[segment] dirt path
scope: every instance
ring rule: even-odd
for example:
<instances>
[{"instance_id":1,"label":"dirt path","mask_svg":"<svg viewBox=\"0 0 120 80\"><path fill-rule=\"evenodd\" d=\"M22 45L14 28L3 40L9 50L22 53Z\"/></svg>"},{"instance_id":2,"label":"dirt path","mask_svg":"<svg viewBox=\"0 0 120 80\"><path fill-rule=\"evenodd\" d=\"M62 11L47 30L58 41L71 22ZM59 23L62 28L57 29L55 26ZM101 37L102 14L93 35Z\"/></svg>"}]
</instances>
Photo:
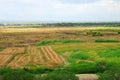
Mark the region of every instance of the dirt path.
<instances>
[{"instance_id":1,"label":"dirt path","mask_svg":"<svg viewBox=\"0 0 120 80\"><path fill-rule=\"evenodd\" d=\"M76 74L75 77L76 75L79 79L80 80L98 80L98 76L95 74Z\"/></svg>"}]
</instances>

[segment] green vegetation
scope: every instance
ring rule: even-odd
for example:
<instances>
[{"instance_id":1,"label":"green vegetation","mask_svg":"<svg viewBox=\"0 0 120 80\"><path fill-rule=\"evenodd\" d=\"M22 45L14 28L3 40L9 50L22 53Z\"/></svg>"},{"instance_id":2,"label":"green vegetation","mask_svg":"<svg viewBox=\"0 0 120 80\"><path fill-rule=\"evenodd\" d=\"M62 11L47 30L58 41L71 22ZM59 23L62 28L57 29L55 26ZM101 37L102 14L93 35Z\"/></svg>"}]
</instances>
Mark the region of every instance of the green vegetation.
<instances>
[{"instance_id":1,"label":"green vegetation","mask_svg":"<svg viewBox=\"0 0 120 80\"><path fill-rule=\"evenodd\" d=\"M90 31L86 33L87 35L98 36L102 36L104 35L100 32Z\"/></svg>"},{"instance_id":2,"label":"green vegetation","mask_svg":"<svg viewBox=\"0 0 120 80\"><path fill-rule=\"evenodd\" d=\"M57 44L52 45L53 49L64 56L66 60L67 62L68 60L68 64L63 67L64 70L67 71L71 72L72 73L76 73L74 74L79 73L77 74L84 73L96 73L100 75L100 80L120 80L118 79L119 78L115 79L116 76L115 75L116 73L118 78L119 73L120 75L119 69L114 71L114 69L118 69L113 66L115 65L120 66L120 53L119 55L120 49L120 44L118 43L110 42L112 43L69 43L66 45L67 44L63 44L55 45ZM69 55L71 56L66 56L64 53L67 51L69 51ZM113 72L115 73L112 73Z\"/></svg>"},{"instance_id":3,"label":"green vegetation","mask_svg":"<svg viewBox=\"0 0 120 80\"><path fill-rule=\"evenodd\" d=\"M116 57L120 57L120 49L119 48L117 49L113 49L107 48L109 49L103 50L101 53L97 54L101 57L110 58Z\"/></svg>"},{"instance_id":4,"label":"green vegetation","mask_svg":"<svg viewBox=\"0 0 120 80\"><path fill-rule=\"evenodd\" d=\"M5 24L0 24L0 26L14 26L12 27L17 26L21 26L22 24L22 27L27 27L25 26L30 27L38 27L36 28L43 27L65 27L63 26L67 27L71 26L74 27L79 26L83 27L87 27L91 26L89 27L93 26L97 27L98 26L111 27L119 27L120 25L120 23L118 22L102 22L98 23L94 22L89 23L91 22L87 23L72 23L74 22L69 23L65 22L60 22L62 23L23 23L19 24L21 23L17 24L19 23L8 24L4 25Z\"/></svg>"},{"instance_id":5,"label":"green vegetation","mask_svg":"<svg viewBox=\"0 0 120 80\"><path fill-rule=\"evenodd\" d=\"M120 34L120 31L117 33Z\"/></svg>"},{"instance_id":6,"label":"green vegetation","mask_svg":"<svg viewBox=\"0 0 120 80\"><path fill-rule=\"evenodd\" d=\"M78 62L80 63L75 63L69 64L69 65L65 67L65 71L66 70L70 72L78 74L85 73L94 73L103 72L104 71L104 67L103 69L100 65L99 67L95 62L83 61Z\"/></svg>"},{"instance_id":7,"label":"green vegetation","mask_svg":"<svg viewBox=\"0 0 120 80\"><path fill-rule=\"evenodd\" d=\"M54 71L50 71L50 69L43 69L45 70L41 69L34 70L24 69L26 68L22 69L12 69L8 67L1 67L0 70L0 75L4 77L3 78L2 80L78 80L78 78L74 76L76 75L74 74L63 70L57 69L55 70L54 68ZM43 74L43 71L47 71L49 72L44 72Z\"/></svg>"},{"instance_id":8,"label":"green vegetation","mask_svg":"<svg viewBox=\"0 0 120 80\"><path fill-rule=\"evenodd\" d=\"M79 40L70 40L64 39L62 40L47 40L36 43L38 44L35 45L40 46L49 44L62 43L72 43L83 42Z\"/></svg>"},{"instance_id":9,"label":"green vegetation","mask_svg":"<svg viewBox=\"0 0 120 80\"><path fill-rule=\"evenodd\" d=\"M21 69L12 69L8 67L3 67L1 68L0 69L0 75L4 76L3 77L3 80L34 80L34 78L33 74L32 74Z\"/></svg>"},{"instance_id":10,"label":"green vegetation","mask_svg":"<svg viewBox=\"0 0 120 80\"><path fill-rule=\"evenodd\" d=\"M102 40L98 39L100 40L95 40L95 42L120 42L117 40Z\"/></svg>"},{"instance_id":11,"label":"green vegetation","mask_svg":"<svg viewBox=\"0 0 120 80\"><path fill-rule=\"evenodd\" d=\"M54 50L58 53L62 55L63 55L64 59L66 60L66 64L64 65L52 68L44 67L40 67L32 69L11 69L7 67L4 67L0 68L0 75L4 76L3 77L3 80L77 80L79 79L75 77L75 74L90 73L95 73L100 75L100 76L99 80L120 80L120 68L119 70L120 62L120 43L113 43L116 41L112 40L106 40L102 42L112 42L110 43L79 43L82 41L76 40L47 40L49 41L44 41L37 43L37 46L43 45L47 45L47 44L51 45ZM67 52L69 53L68 56L64 53ZM55 44L58 43L60 44Z\"/></svg>"},{"instance_id":12,"label":"green vegetation","mask_svg":"<svg viewBox=\"0 0 120 80\"><path fill-rule=\"evenodd\" d=\"M0 51L2 51L4 48L5 47L0 47Z\"/></svg>"},{"instance_id":13,"label":"green vegetation","mask_svg":"<svg viewBox=\"0 0 120 80\"><path fill-rule=\"evenodd\" d=\"M105 72L100 74L99 80L120 80L120 66L116 65L112 65L110 68L111 69L106 70Z\"/></svg>"},{"instance_id":14,"label":"green vegetation","mask_svg":"<svg viewBox=\"0 0 120 80\"><path fill-rule=\"evenodd\" d=\"M66 71L60 70L58 71L54 71L50 73L48 73L48 74L43 76L38 79L40 80L80 80L76 77L74 77L76 76L72 73Z\"/></svg>"}]
</instances>

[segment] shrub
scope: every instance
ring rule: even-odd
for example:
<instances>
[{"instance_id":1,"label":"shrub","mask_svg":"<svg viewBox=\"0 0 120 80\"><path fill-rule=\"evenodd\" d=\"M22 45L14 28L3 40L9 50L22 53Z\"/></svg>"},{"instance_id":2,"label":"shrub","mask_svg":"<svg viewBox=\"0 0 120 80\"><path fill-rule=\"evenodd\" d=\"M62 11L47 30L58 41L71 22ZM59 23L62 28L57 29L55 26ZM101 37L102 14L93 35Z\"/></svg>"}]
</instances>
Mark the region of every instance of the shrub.
<instances>
[{"instance_id":1,"label":"shrub","mask_svg":"<svg viewBox=\"0 0 120 80\"><path fill-rule=\"evenodd\" d=\"M26 72L29 72L33 74L41 74L53 71L54 69L53 68L49 68L43 67L45 68L41 68L31 69Z\"/></svg>"},{"instance_id":2,"label":"shrub","mask_svg":"<svg viewBox=\"0 0 120 80\"><path fill-rule=\"evenodd\" d=\"M100 74L99 80L120 80L120 66L118 66L114 65L113 67L112 65L110 69L105 71L104 73Z\"/></svg>"},{"instance_id":3,"label":"shrub","mask_svg":"<svg viewBox=\"0 0 120 80\"><path fill-rule=\"evenodd\" d=\"M61 43L71 43L75 42L73 43L81 42L83 41L77 40L70 40L64 39L62 40L47 40L36 43L38 44L35 45L40 46L50 44L54 44L58 42Z\"/></svg>"},{"instance_id":4,"label":"shrub","mask_svg":"<svg viewBox=\"0 0 120 80\"><path fill-rule=\"evenodd\" d=\"M7 73L12 72L12 71L13 70L8 67L1 67L0 70L0 75L3 75Z\"/></svg>"},{"instance_id":5,"label":"shrub","mask_svg":"<svg viewBox=\"0 0 120 80\"><path fill-rule=\"evenodd\" d=\"M48 44L52 44L60 41L56 40L46 40L44 41L39 42L35 45L39 46Z\"/></svg>"},{"instance_id":6,"label":"shrub","mask_svg":"<svg viewBox=\"0 0 120 80\"><path fill-rule=\"evenodd\" d=\"M0 51L2 51L4 48L5 47L0 47Z\"/></svg>"},{"instance_id":7,"label":"shrub","mask_svg":"<svg viewBox=\"0 0 120 80\"><path fill-rule=\"evenodd\" d=\"M98 36L102 36L104 35L100 32L96 32L90 31L86 33L87 35Z\"/></svg>"},{"instance_id":8,"label":"shrub","mask_svg":"<svg viewBox=\"0 0 120 80\"><path fill-rule=\"evenodd\" d=\"M3 80L34 80L35 78L33 75L23 70L12 70L11 72L7 72L5 75L4 73Z\"/></svg>"},{"instance_id":9,"label":"shrub","mask_svg":"<svg viewBox=\"0 0 120 80\"><path fill-rule=\"evenodd\" d=\"M102 72L104 70L100 65L99 67L96 63L92 62L88 62L82 61L84 62L75 63L71 64L66 67L65 66L65 70L69 71L70 72L79 74L82 73L93 73Z\"/></svg>"},{"instance_id":10,"label":"shrub","mask_svg":"<svg viewBox=\"0 0 120 80\"><path fill-rule=\"evenodd\" d=\"M70 40L62 39L64 40L60 40L60 42L64 43L68 43L79 42L83 42L79 40Z\"/></svg>"},{"instance_id":11,"label":"shrub","mask_svg":"<svg viewBox=\"0 0 120 80\"><path fill-rule=\"evenodd\" d=\"M79 80L75 75L69 72L61 70L57 71L54 71L50 73L46 74L48 75L42 76L41 76L39 80Z\"/></svg>"},{"instance_id":12,"label":"shrub","mask_svg":"<svg viewBox=\"0 0 120 80\"><path fill-rule=\"evenodd\" d=\"M120 31L117 33L120 34Z\"/></svg>"},{"instance_id":13,"label":"shrub","mask_svg":"<svg viewBox=\"0 0 120 80\"><path fill-rule=\"evenodd\" d=\"M95 40L95 42L120 42L117 40Z\"/></svg>"}]
</instances>

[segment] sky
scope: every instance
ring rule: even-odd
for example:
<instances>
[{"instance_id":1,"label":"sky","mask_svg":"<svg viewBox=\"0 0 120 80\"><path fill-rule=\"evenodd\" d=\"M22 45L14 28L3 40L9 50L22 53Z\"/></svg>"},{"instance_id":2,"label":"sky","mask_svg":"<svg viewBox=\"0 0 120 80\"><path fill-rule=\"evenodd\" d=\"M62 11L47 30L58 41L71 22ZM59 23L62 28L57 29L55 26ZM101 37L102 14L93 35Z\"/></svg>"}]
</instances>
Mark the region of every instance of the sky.
<instances>
[{"instance_id":1,"label":"sky","mask_svg":"<svg viewBox=\"0 0 120 80\"><path fill-rule=\"evenodd\" d=\"M11 21L18 22L37 22L41 21L50 22L116 22L114 21L120 22L120 0L0 0L0 22L6 22L4 21L13 22Z\"/></svg>"}]
</instances>

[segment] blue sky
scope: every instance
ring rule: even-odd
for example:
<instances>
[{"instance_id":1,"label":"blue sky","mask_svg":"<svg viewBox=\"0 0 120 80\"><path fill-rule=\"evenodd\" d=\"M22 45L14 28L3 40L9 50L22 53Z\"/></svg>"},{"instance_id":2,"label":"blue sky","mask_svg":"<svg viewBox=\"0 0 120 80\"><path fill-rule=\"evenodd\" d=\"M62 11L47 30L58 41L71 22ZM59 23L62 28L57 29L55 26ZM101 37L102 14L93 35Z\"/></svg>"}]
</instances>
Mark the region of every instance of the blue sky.
<instances>
[{"instance_id":1,"label":"blue sky","mask_svg":"<svg viewBox=\"0 0 120 80\"><path fill-rule=\"evenodd\" d=\"M30 22L48 21L50 22L54 21L67 22L103 22L120 21L120 0L0 0L0 21L4 21L13 22L11 21Z\"/></svg>"}]
</instances>

